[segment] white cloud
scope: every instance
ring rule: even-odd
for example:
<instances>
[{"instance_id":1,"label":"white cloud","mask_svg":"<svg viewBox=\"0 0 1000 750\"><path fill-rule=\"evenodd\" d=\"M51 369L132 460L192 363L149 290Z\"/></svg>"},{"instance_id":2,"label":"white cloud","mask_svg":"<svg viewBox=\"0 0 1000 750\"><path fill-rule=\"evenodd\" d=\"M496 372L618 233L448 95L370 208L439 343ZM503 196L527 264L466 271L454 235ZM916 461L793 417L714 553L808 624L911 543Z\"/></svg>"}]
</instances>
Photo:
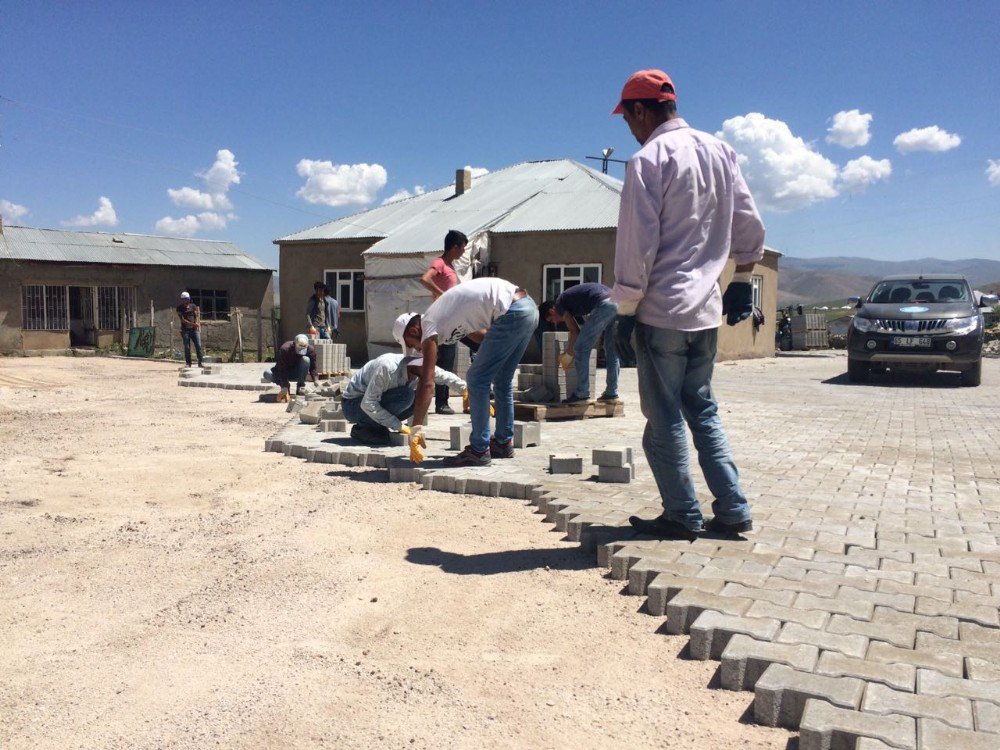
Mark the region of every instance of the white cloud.
<instances>
[{"instance_id":1,"label":"white cloud","mask_svg":"<svg viewBox=\"0 0 1000 750\"><path fill-rule=\"evenodd\" d=\"M233 220L237 217L233 214L225 215L213 212L202 212L196 215L187 215L176 219L169 216L161 218L156 222L155 229L158 233L170 236L177 236L188 237L202 231L209 231L226 229L229 220Z\"/></svg>"},{"instance_id":2,"label":"white cloud","mask_svg":"<svg viewBox=\"0 0 1000 750\"><path fill-rule=\"evenodd\" d=\"M866 145L871 139L869 128L873 115L869 113L862 113L857 109L837 112L832 119L832 123L828 130L827 142L849 148Z\"/></svg>"},{"instance_id":3,"label":"white cloud","mask_svg":"<svg viewBox=\"0 0 1000 750\"><path fill-rule=\"evenodd\" d=\"M179 189L168 189L167 193L173 203L179 207L199 210L228 210L232 208L232 204L226 195L221 193L212 194L189 187L183 187Z\"/></svg>"},{"instance_id":4,"label":"white cloud","mask_svg":"<svg viewBox=\"0 0 1000 750\"><path fill-rule=\"evenodd\" d=\"M0 199L0 216L9 221L18 221L29 213L29 209L25 206L8 201L4 199Z\"/></svg>"},{"instance_id":5,"label":"white cloud","mask_svg":"<svg viewBox=\"0 0 1000 750\"><path fill-rule=\"evenodd\" d=\"M80 228L104 226L105 227L115 227L119 222L116 212L111 201L106 196L101 196L99 200L99 205L95 212L89 216L79 215L61 223L65 226L76 227Z\"/></svg>"},{"instance_id":6,"label":"white cloud","mask_svg":"<svg viewBox=\"0 0 1000 750\"><path fill-rule=\"evenodd\" d=\"M731 145L740 156L740 165L757 203L763 208L779 211L789 211L805 207L815 202L835 197L839 194L835 185L839 171L835 164L814 150L799 137L795 136L783 121L768 118L759 112L727 119L717 135Z\"/></svg>"},{"instance_id":7,"label":"white cloud","mask_svg":"<svg viewBox=\"0 0 1000 750\"><path fill-rule=\"evenodd\" d=\"M384 200L382 201L382 205L398 201L417 196L423 195L426 191L423 185L415 185L412 192L406 189L401 189Z\"/></svg>"},{"instance_id":8,"label":"white cloud","mask_svg":"<svg viewBox=\"0 0 1000 750\"><path fill-rule=\"evenodd\" d=\"M216 194L226 194L231 186L240 183L241 173L237 170L238 164L233 153L227 149L219 149L216 155L216 160L208 170L197 174L204 180L209 192Z\"/></svg>"},{"instance_id":9,"label":"white cloud","mask_svg":"<svg viewBox=\"0 0 1000 750\"><path fill-rule=\"evenodd\" d=\"M867 155L865 155L848 162L841 170L840 177L843 189L850 191L859 191L876 182L888 179L892 171L891 164L888 159L876 160Z\"/></svg>"},{"instance_id":10,"label":"white cloud","mask_svg":"<svg viewBox=\"0 0 1000 750\"><path fill-rule=\"evenodd\" d=\"M309 203L326 205L335 207L353 204L366 205L374 201L378 192L385 186L388 176L384 167L378 164L335 165L329 160L320 161L301 158L296 167L298 175L307 179L305 183L295 194Z\"/></svg>"},{"instance_id":11,"label":"white cloud","mask_svg":"<svg viewBox=\"0 0 1000 750\"><path fill-rule=\"evenodd\" d=\"M481 167L472 167L467 165L465 168L471 170L471 172L473 179L484 175L489 173L491 171L487 168Z\"/></svg>"},{"instance_id":12,"label":"white cloud","mask_svg":"<svg viewBox=\"0 0 1000 750\"><path fill-rule=\"evenodd\" d=\"M988 160L988 165L986 171L986 175L991 186L1000 186L1000 160Z\"/></svg>"},{"instance_id":13,"label":"white cloud","mask_svg":"<svg viewBox=\"0 0 1000 750\"><path fill-rule=\"evenodd\" d=\"M894 139L893 144L900 153L906 153L922 151L933 152L944 152L958 147L962 141L958 135L947 132L936 125L923 128L916 128L900 134Z\"/></svg>"}]
</instances>

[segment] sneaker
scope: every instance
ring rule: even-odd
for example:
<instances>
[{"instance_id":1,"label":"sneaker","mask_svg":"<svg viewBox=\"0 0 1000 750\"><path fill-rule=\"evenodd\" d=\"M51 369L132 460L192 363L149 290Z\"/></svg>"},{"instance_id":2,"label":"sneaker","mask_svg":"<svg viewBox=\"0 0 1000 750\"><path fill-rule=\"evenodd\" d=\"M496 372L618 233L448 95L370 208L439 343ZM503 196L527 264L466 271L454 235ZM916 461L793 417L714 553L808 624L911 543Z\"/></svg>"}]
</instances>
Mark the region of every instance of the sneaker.
<instances>
[{"instance_id":1,"label":"sneaker","mask_svg":"<svg viewBox=\"0 0 1000 750\"><path fill-rule=\"evenodd\" d=\"M667 518L662 513L659 517L649 520L634 516L629 517L629 522L637 532L665 540L677 540L694 541L698 536L698 531L692 530L680 523Z\"/></svg>"},{"instance_id":2,"label":"sneaker","mask_svg":"<svg viewBox=\"0 0 1000 750\"><path fill-rule=\"evenodd\" d=\"M490 450L487 450L481 453L477 452L469 445L461 452L453 456L449 456L443 459L442 464L445 468L468 467L478 467L489 466L491 462Z\"/></svg>"},{"instance_id":3,"label":"sneaker","mask_svg":"<svg viewBox=\"0 0 1000 750\"><path fill-rule=\"evenodd\" d=\"M588 402L589 400L587 397L579 396L572 394L561 402L564 405L580 404Z\"/></svg>"},{"instance_id":4,"label":"sneaker","mask_svg":"<svg viewBox=\"0 0 1000 750\"><path fill-rule=\"evenodd\" d=\"M618 394L609 394L605 392L597 399L598 401L609 402L615 402L619 400Z\"/></svg>"},{"instance_id":5,"label":"sneaker","mask_svg":"<svg viewBox=\"0 0 1000 750\"><path fill-rule=\"evenodd\" d=\"M444 404L436 407L435 412L440 415L453 415L456 413L448 404Z\"/></svg>"},{"instance_id":6,"label":"sneaker","mask_svg":"<svg viewBox=\"0 0 1000 750\"><path fill-rule=\"evenodd\" d=\"M742 533L752 531L753 527L752 520L728 524L714 518L705 523L705 531L716 534L734 537Z\"/></svg>"},{"instance_id":7,"label":"sneaker","mask_svg":"<svg viewBox=\"0 0 1000 750\"><path fill-rule=\"evenodd\" d=\"M491 436L489 452L491 458L498 459L506 459L514 457L514 449L512 439L503 444L499 442Z\"/></svg>"}]
</instances>

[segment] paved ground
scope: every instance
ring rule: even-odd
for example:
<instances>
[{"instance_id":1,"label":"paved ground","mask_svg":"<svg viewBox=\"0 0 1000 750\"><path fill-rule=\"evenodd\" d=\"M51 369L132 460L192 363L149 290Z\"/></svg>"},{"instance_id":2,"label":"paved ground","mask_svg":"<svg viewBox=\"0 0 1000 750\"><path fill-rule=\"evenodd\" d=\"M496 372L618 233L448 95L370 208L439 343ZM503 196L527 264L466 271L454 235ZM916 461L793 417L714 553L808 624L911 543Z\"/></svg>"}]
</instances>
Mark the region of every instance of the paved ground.
<instances>
[{"instance_id":1,"label":"paved ground","mask_svg":"<svg viewBox=\"0 0 1000 750\"><path fill-rule=\"evenodd\" d=\"M690 634L690 657L721 660L720 685L730 689L755 691L754 710L757 721L799 729L802 750L868 738L859 748L997 748L1000 738L1000 588L1000 361L985 361L982 387L959 388L957 375L884 377L864 386L847 384L843 354L827 352L719 365L715 381L724 420L753 507L756 530L741 542L703 538L692 544L636 539L623 528L630 513L657 514L658 498L639 448L643 422L638 410L634 370L622 373L627 417L542 425L542 445L481 470L440 470L436 460L448 453L447 428L465 417L437 418L432 424L430 458L414 473L400 448L368 452L337 433L323 433L294 419L266 447L318 462L389 467L389 480L420 480L427 489L530 498L547 519L591 551L633 594L646 596L645 612L664 619L664 632ZM597 484L589 451L609 444L635 447L638 477L630 484ZM554 477L547 472L550 452L584 455L584 474ZM701 498L711 502L699 477L695 477Z\"/></svg>"}]
</instances>

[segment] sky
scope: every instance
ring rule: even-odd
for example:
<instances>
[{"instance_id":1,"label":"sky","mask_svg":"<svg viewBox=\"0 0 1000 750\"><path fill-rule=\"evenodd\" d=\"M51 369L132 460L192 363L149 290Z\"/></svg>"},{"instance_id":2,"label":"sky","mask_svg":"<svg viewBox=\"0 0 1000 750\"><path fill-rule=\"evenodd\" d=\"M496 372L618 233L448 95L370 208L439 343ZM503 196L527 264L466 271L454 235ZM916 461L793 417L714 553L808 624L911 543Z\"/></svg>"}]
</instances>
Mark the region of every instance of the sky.
<instances>
[{"instance_id":1,"label":"sky","mask_svg":"<svg viewBox=\"0 0 1000 750\"><path fill-rule=\"evenodd\" d=\"M610 115L627 77L638 68L663 68L676 83L679 113L691 126L721 136L735 148L767 228L767 245L793 257L857 256L897 260L912 258L1000 258L1000 7L995 0L958 2L487 3L117 2L70 3L0 1L0 211L6 224L195 237L230 241L277 269L276 238L398 198L449 185L459 167L492 171L527 160L568 158L599 167L587 158L610 146L624 159L638 147L621 118ZM623 165L612 163L609 173L623 179Z\"/></svg>"}]
</instances>

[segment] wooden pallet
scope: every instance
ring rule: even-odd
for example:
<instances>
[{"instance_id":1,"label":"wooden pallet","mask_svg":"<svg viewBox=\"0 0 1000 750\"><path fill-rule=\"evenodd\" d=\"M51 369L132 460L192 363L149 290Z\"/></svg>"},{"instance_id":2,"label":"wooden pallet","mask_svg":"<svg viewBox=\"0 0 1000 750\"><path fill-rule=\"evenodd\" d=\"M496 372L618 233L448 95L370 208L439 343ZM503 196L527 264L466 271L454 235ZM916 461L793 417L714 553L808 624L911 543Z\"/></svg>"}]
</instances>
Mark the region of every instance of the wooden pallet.
<instances>
[{"instance_id":1,"label":"wooden pallet","mask_svg":"<svg viewBox=\"0 0 1000 750\"><path fill-rule=\"evenodd\" d=\"M624 405L622 401L612 402L604 402L598 401L567 405L559 404L539 404L524 402L514 402L514 415L516 420L523 421L552 421L624 416Z\"/></svg>"}]
</instances>

